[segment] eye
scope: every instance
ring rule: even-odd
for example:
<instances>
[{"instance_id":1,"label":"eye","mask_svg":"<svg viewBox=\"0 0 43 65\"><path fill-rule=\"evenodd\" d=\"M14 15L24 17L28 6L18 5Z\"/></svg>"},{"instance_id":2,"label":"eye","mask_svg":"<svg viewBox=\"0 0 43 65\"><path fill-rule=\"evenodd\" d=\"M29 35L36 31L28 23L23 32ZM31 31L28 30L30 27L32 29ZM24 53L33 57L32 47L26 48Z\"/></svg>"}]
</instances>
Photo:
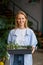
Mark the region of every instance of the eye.
<instances>
[{"instance_id":1,"label":"eye","mask_svg":"<svg viewBox=\"0 0 43 65\"><path fill-rule=\"evenodd\" d=\"M22 19L24 19L23 17Z\"/></svg>"},{"instance_id":2,"label":"eye","mask_svg":"<svg viewBox=\"0 0 43 65\"><path fill-rule=\"evenodd\" d=\"M17 19L20 20L20 18Z\"/></svg>"}]
</instances>

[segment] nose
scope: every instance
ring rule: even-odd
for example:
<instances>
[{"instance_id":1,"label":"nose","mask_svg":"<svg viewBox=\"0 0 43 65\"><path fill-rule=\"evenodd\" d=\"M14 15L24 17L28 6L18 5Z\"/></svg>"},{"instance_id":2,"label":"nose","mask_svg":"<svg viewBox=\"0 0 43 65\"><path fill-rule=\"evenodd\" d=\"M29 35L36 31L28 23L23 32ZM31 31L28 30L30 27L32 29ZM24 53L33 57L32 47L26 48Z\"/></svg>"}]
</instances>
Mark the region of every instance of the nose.
<instances>
[{"instance_id":1,"label":"nose","mask_svg":"<svg viewBox=\"0 0 43 65\"><path fill-rule=\"evenodd\" d=\"M20 19L20 23L22 23L22 19Z\"/></svg>"},{"instance_id":2,"label":"nose","mask_svg":"<svg viewBox=\"0 0 43 65\"><path fill-rule=\"evenodd\" d=\"M22 19L19 20L22 21Z\"/></svg>"}]
</instances>

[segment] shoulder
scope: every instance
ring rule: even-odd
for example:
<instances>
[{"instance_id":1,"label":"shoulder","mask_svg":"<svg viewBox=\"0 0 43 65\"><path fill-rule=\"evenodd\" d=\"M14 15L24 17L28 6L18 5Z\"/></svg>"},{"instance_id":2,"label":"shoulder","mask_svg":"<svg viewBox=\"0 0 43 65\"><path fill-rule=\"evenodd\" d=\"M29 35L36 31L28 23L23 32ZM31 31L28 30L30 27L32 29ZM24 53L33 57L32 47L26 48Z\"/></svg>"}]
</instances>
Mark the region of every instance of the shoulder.
<instances>
[{"instance_id":1,"label":"shoulder","mask_svg":"<svg viewBox=\"0 0 43 65\"><path fill-rule=\"evenodd\" d=\"M31 34L35 32L32 30L32 29L28 27L27 30L27 32Z\"/></svg>"},{"instance_id":2,"label":"shoulder","mask_svg":"<svg viewBox=\"0 0 43 65\"><path fill-rule=\"evenodd\" d=\"M10 34L13 35L18 35L18 29L12 29L11 31L10 29Z\"/></svg>"},{"instance_id":3,"label":"shoulder","mask_svg":"<svg viewBox=\"0 0 43 65\"><path fill-rule=\"evenodd\" d=\"M15 29L12 29L12 31L11 29L9 33L12 34L15 32Z\"/></svg>"}]
</instances>

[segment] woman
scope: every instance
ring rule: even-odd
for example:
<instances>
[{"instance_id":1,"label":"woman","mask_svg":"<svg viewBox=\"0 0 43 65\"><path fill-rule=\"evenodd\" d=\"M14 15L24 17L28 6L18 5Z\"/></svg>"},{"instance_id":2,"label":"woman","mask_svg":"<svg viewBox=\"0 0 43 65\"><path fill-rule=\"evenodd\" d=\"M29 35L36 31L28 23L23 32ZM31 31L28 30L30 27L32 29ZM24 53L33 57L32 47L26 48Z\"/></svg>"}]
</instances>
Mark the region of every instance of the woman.
<instances>
[{"instance_id":1,"label":"woman","mask_svg":"<svg viewBox=\"0 0 43 65\"><path fill-rule=\"evenodd\" d=\"M24 65L32 65L32 55L34 52L36 47L37 41L36 37L34 33L27 25L28 20L27 15L22 11L20 11L16 14L15 19L15 29L12 29L9 34L8 39L8 43L14 43L14 44L18 43L18 45L23 46L29 46L27 45L32 46L32 54L25 54L24 57ZM10 65L13 65L14 59L14 55L11 54L10 57Z\"/></svg>"}]
</instances>

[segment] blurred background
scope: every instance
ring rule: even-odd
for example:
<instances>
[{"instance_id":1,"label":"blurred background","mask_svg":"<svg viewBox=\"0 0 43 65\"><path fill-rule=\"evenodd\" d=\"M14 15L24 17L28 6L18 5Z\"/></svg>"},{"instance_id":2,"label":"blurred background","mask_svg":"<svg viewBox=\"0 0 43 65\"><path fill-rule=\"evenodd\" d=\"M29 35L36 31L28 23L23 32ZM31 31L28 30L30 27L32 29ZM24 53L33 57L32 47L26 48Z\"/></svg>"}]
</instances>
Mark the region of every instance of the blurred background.
<instances>
[{"instance_id":1,"label":"blurred background","mask_svg":"<svg viewBox=\"0 0 43 65\"><path fill-rule=\"evenodd\" d=\"M43 57L43 0L0 0L0 46L4 44L6 47L7 41L7 39L9 31L15 27L15 15L18 10L22 10L23 11L27 14L28 18L28 26L32 29L33 29L36 35L38 42L37 46L37 50L36 51L34 55L33 53L34 65L36 65L37 62L37 65L43 65L43 61L42 63ZM3 48L2 47L2 49L3 49ZM7 61L6 60L6 62L7 62Z\"/></svg>"}]
</instances>

